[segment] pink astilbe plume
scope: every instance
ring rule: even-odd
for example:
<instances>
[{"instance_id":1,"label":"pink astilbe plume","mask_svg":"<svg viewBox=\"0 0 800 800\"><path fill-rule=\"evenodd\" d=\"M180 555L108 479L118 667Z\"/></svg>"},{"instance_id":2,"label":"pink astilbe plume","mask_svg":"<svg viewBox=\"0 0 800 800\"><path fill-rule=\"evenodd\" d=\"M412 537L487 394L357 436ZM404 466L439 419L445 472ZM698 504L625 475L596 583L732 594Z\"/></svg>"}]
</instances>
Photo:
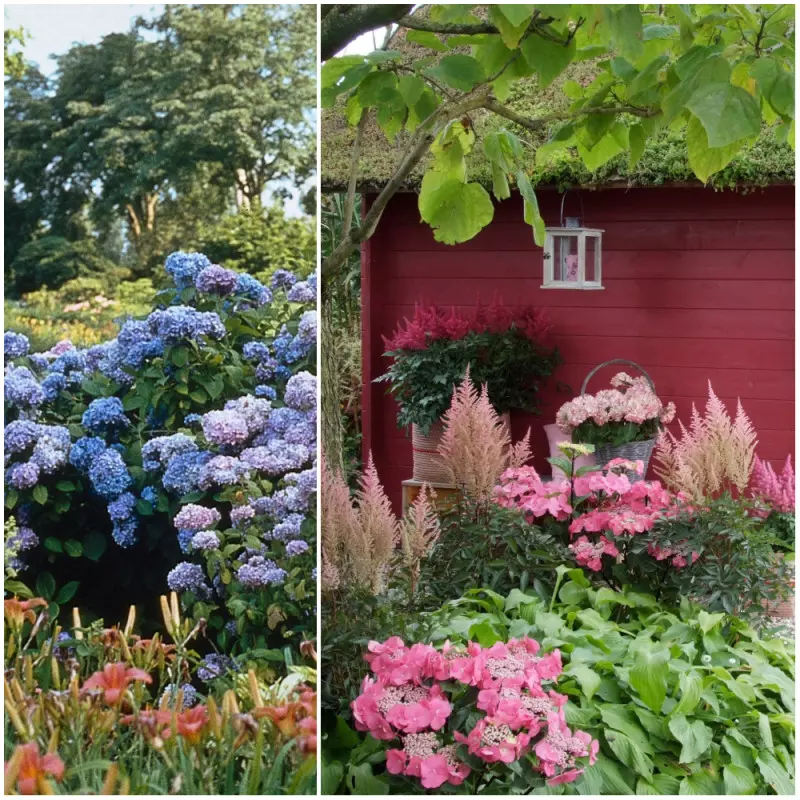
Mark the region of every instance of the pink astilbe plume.
<instances>
[{"instance_id":1,"label":"pink astilbe plume","mask_svg":"<svg viewBox=\"0 0 800 800\"><path fill-rule=\"evenodd\" d=\"M397 519L392 511L390 502L381 483L370 452L366 469L361 477L359 489L356 493L356 510L358 525L363 532L364 538L371 543L371 584L374 591L379 591L385 580L397 545L400 539L400 527Z\"/></svg>"},{"instance_id":2,"label":"pink astilbe plume","mask_svg":"<svg viewBox=\"0 0 800 800\"><path fill-rule=\"evenodd\" d=\"M411 571L414 586L418 577L422 560L429 555L441 532L439 520L432 502L435 497L435 491L425 483L407 512L400 526L401 540L404 562Z\"/></svg>"},{"instance_id":3,"label":"pink astilbe plume","mask_svg":"<svg viewBox=\"0 0 800 800\"><path fill-rule=\"evenodd\" d=\"M659 437L655 452L655 472L672 490L683 492L696 500L715 495L727 489L734 488L740 493L744 492L750 481L757 442L756 433L739 400L733 423L725 406L715 393L709 381L709 393L704 415L700 414L694 404L689 429L679 422L680 438L667 431Z\"/></svg>"},{"instance_id":4,"label":"pink astilbe plume","mask_svg":"<svg viewBox=\"0 0 800 800\"><path fill-rule=\"evenodd\" d=\"M490 403L486 386L479 392L471 381L468 367L463 381L454 390L450 407L443 417L444 431L438 451L453 483L464 491L467 496L480 501L488 501L491 497L496 482L508 464L511 445L508 430Z\"/></svg>"},{"instance_id":5,"label":"pink astilbe plume","mask_svg":"<svg viewBox=\"0 0 800 800\"><path fill-rule=\"evenodd\" d=\"M790 456L788 455L782 471L779 476L769 463L756 457L753 471L752 492L753 496L765 503L770 510L782 513L793 513L795 509L795 478Z\"/></svg>"}]
</instances>

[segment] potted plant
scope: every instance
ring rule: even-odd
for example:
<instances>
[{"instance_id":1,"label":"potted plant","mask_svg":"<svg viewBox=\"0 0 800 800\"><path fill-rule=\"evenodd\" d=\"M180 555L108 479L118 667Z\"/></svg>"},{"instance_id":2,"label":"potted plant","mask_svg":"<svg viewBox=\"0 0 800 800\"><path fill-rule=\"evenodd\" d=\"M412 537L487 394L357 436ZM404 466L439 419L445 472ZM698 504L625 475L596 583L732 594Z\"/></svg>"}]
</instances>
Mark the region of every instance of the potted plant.
<instances>
[{"instance_id":1,"label":"potted plant","mask_svg":"<svg viewBox=\"0 0 800 800\"><path fill-rule=\"evenodd\" d=\"M647 471L652 451L659 433L675 417L675 405L671 402L665 406L657 396L653 382L644 370L633 362L621 359L614 359L598 366L589 373L582 386L581 395L561 406L556 416L556 423L563 433L570 434L573 442L594 444L597 463L602 465L616 458L622 458L632 462L641 461L644 466L641 474L629 473L630 480L641 480ZM611 389L602 390L593 395L585 393L588 383L595 373L602 368L617 362L632 365L642 372L642 376L634 378L624 372L617 373L611 380Z\"/></svg>"},{"instance_id":2,"label":"potted plant","mask_svg":"<svg viewBox=\"0 0 800 800\"><path fill-rule=\"evenodd\" d=\"M385 338L386 356L393 360L387 371L376 381L389 383L389 392L399 404L398 427L411 426L414 451L414 478L436 483L447 483L446 473L439 461L437 450L443 430L441 420L450 404L454 386L461 382L469 365L472 380L478 385L486 383L491 404L502 417L514 408L537 414L538 394L542 381L550 376L560 361L558 351L548 341L550 324L543 311L530 307L512 310L496 300L487 307L480 306L471 314L418 304L412 319L405 318L390 339Z\"/></svg>"}]
</instances>

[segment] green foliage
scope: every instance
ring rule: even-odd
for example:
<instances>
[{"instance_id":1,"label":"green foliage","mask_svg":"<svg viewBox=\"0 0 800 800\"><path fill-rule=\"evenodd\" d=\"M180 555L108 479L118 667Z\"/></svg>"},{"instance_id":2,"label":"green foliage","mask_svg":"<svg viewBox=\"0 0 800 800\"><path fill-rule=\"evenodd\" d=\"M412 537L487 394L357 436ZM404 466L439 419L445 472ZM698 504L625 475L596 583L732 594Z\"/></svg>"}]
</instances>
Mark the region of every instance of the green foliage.
<instances>
[{"instance_id":1,"label":"green foliage","mask_svg":"<svg viewBox=\"0 0 800 800\"><path fill-rule=\"evenodd\" d=\"M33 240L21 248L9 267L6 282L10 295L16 297L39 288L59 289L65 282L80 278L92 278L99 282L99 288L108 293L123 278L128 273L101 254L94 240L88 239L71 242L60 236L45 236Z\"/></svg>"},{"instance_id":2,"label":"green foliage","mask_svg":"<svg viewBox=\"0 0 800 800\"><path fill-rule=\"evenodd\" d=\"M770 126L780 142L792 141L794 125L794 22L792 5L751 8L746 6L667 5L656 7L630 5L514 6L509 18L500 6L483 11L472 5L457 5L446 20L437 7L419 12L430 31L408 33L408 39L426 50L329 59L322 74L322 106L331 107L343 96L350 126L376 106L375 86L392 96L392 113L377 113L374 120L391 143L404 127L407 136L399 150L379 156L387 162L386 177L368 176L381 184L397 172L403 178L416 167L416 181L421 176L420 211L440 242L455 243L471 239L492 220L493 210L485 187L492 185L496 199L506 197L512 179L526 197L525 218L533 227L537 243L541 244L541 219L527 189L524 165L532 162L531 157L499 158L496 150L484 149L484 171L467 170L465 136L473 136L471 112L481 111L524 154L533 132L537 166L576 155L591 174L618 158L634 169L646 150L665 130L688 131L690 173L705 182L724 169L762 132L762 125ZM534 104L565 71L590 59L595 67L585 80L563 81L556 113L524 113L505 103L519 83L535 76L535 91L527 84L525 92ZM400 75L420 81L404 94L395 90ZM489 31L474 32L475 21L488 15ZM420 114L419 103L427 96L425 112Z\"/></svg>"},{"instance_id":3,"label":"green foliage","mask_svg":"<svg viewBox=\"0 0 800 800\"><path fill-rule=\"evenodd\" d=\"M316 256L316 240L313 220L305 218L288 218L278 204L266 209L256 203L253 208L232 216L225 216L214 225L201 231L198 248L214 262L227 268L250 273L267 285L273 273L279 269L292 271L301 278L306 278L313 266Z\"/></svg>"},{"instance_id":4,"label":"green foliage","mask_svg":"<svg viewBox=\"0 0 800 800\"><path fill-rule=\"evenodd\" d=\"M580 570L558 569L560 577L568 579L551 595L513 590L506 598L479 588L448 604L436 615L436 626L428 639L433 643L478 640L484 645L527 635L561 651L564 667L557 690L571 696L566 708L567 723L585 730L602 743L598 761L567 791L582 794L650 794L723 793L790 794L794 792L794 657L780 639L762 639L746 622L723 613L712 614L684 599L677 608L660 604L653 595L627 590L594 589Z\"/></svg>"}]
</instances>

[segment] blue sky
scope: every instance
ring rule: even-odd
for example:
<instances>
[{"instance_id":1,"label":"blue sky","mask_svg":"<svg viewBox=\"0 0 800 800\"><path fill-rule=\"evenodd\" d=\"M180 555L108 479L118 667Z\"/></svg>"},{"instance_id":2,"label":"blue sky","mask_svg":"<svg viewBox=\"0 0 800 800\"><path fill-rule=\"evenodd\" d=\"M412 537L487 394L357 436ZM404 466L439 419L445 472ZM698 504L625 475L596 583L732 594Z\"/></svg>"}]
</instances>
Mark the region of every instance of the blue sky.
<instances>
[{"instance_id":1,"label":"blue sky","mask_svg":"<svg viewBox=\"0 0 800 800\"><path fill-rule=\"evenodd\" d=\"M65 52L75 43L90 44L98 42L106 34L128 30L137 16L154 17L162 11L164 4L119 4L4 4L4 28L24 28L26 33L25 55L28 60L34 62L45 75L51 75L57 66L51 56ZM284 203L287 214L298 215L302 213L299 204L300 192Z\"/></svg>"}]
</instances>

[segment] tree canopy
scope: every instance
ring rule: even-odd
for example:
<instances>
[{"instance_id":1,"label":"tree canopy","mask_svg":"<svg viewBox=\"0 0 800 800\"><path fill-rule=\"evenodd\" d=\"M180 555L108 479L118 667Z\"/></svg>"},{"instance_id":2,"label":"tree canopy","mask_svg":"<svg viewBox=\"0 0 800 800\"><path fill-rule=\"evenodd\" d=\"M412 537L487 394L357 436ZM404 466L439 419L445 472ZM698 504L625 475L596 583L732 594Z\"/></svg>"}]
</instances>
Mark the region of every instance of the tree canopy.
<instances>
[{"instance_id":1,"label":"tree canopy","mask_svg":"<svg viewBox=\"0 0 800 800\"><path fill-rule=\"evenodd\" d=\"M419 210L439 241L452 244L471 239L493 220L493 198L506 199L514 186L524 197L524 214L538 245L544 240L544 227L527 163L543 164L571 149L591 171L625 152L632 166L641 158L647 142L667 128L685 133L691 170L704 183L770 126L778 141L794 141L794 6L609 4L598 5L460 4L425 6L413 13L408 6L383 6L379 23L375 5L330 5L322 20L322 53L329 54L377 25L395 24L394 34L383 47L365 56L349 55L328 58L322 69L322 106L339 109L355 129L346 207L351 218L363 132L375 123L389 142L401 141L393 172L358 225L344 224L349 233L323 263L323 279L332 279L353 249L372 235L389 200L423 159L430 159L420 187ZM586 82L565 81L562 87L567 101L562 112L534 114L520 112L510 101L517 81L535 79L537 90L544 90L573 63L592 62L597 69ZM491 193L469 173L467 157L478 146L491 167ZM475 113L492 114L504 123L477 141L472 120ZM534 144L524 133L535 134Z\"/></svg>"},{"instance_id":2,"label":"tree canopy","mask_svg":"<svg viewBox=\"0 0 800 800\"><path fill-rule=\"evenodd\" d=\"M129 32L109 34L96 44L76 45L58 57L56 74L48 78L30 64L15 62L5 81L5 217L17 223L4 251L10 264L30 240L46 235L76 241L90 236L102 243L124 230L123 252L116 255L140 275L148 272L170 247L188 247L224 214L259 205L268 190L278 194L288 186L302 187L316 163L313 112L316 99L315 12L314 6L235 5L169 5L153 20L137 19Z\"/></svg>"}]
</instances>

